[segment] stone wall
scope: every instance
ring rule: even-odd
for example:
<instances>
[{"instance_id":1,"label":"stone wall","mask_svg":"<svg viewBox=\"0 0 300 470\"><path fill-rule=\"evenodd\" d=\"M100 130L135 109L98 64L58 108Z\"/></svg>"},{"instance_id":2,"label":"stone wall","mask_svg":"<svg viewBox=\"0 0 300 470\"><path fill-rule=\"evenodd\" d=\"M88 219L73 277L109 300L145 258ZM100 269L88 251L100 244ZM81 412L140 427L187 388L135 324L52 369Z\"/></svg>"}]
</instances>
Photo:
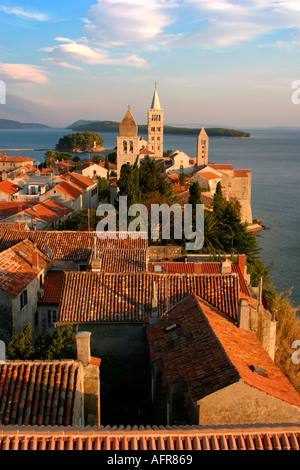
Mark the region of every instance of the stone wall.
<instances>
[{"instance_id":1,"label":"stone wall","mask_svg":"<svg viewBox=\"0 0 300 470\"><path fill-rule=\"evenodd\" d=\"M171 246L152 246L148 247L147 251L147 255L148 261L153 262L157 262L169 259L174 259L183 258L182 251L181 247L177 246L173 246L169 245Z\"/></svg>"},{"instance_id":2,"label":"stone wall","mask_svg":"<svg viewBox=\"0 0 300 470\"><path fill-rule=\"evenodd\" d=\"M300 410L299 408L246 384L241 379L240 382L235 383L228 387L207 396L198 402L199 408L199 422L194 424L205 425L216 425L266 423L270 424L282 422L295 423L300 423Z\"/></svg>"}]
</instances>

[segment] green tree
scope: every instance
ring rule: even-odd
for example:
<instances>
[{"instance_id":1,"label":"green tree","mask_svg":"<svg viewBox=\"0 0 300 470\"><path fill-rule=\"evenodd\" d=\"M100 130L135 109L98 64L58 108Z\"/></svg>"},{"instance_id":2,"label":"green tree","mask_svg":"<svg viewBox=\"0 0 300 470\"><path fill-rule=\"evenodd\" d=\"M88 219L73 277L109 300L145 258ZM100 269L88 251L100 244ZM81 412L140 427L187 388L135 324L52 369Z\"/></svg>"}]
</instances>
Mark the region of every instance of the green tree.
<instances>
[{"instance_id":1,"label":"green tree","mask_svg":"<svg viewBox=\"0 0 300 470\"><path fill-rule=\"evenodd\" d=\"M72 359L76 357L75 353L74 346L76 342L76 334L78 330L78 326L69 324L55 329L53 335L46 331L43 332L38 339L36 344L35 351L35 357L39 359L45 360L62 359Z\"/></svg>"},{"instance_id":2,"label":"green tree","mask_svg":"<svg viewBox=\"0 0 300 470\"><path fill-rule=\"evenodd\" d=\"M32 333L31 324L28 324L21 332L20 336L13 335L7 347L6 351L6 355L7 359L14 360L18 359L21 360L30 360L34 358L34 354L35 352L32 340Z\"/></svg>"},{"instance_id":3,"label":"green tree","mask_svg":"<svg viewBox=\"0 0 300 470\"><path fill-rule=\"evenodd\" d=\"M223 197L221 181L220 180L217 184L216 189L213 200L213 207L214 213L218 216L222 212L224 203L224 199Z\"/></svg>"},{"instance_id":4,"label":"green tree","mask_svg":"<svg viewBox=\"0 0 300 470\"><path fill-rule=\"evenodd\" d=\"M127 196L127 201L128 207L133 204L141 202L141 190L139 184L139 169L138 164L136 160L133 166L128 162L121 167L120 176L119 180L117 182L119 189L119 196ZM118 199L117 204L118 206Z\"/></svg>"},{"instance_id":5,"label":"green tree","mask_svg":"<svg viewBox=\"0 0 300 470\"><path fill-rule=\"evenodd\" d=\"M102 177L97 177L98 183L98 191L99 201L103 203L103 202L107 202L109 201L110 189L109 184L106 178Z\"/></svg>"},{"instance_id":6,"label":"green tree","mask_svg":"<svg viewBox=\"0 0 300 470\"><path fill-rule=\"evenodd\" d=\"M98 134L91 132L79 132L75 133L71 133L60 138L58 143L56 146L56 150L60 151L73 152L75 148L79 151L86 152L93 151L94 147L94 142L97 145L102 147L104 142L102 136Z\"/></svg>"},{"instance_id":7,"label":"green tree","mask_svg":"<svg viewBox=\"0 0 300 470\"><path fill-rule=\"evenodd\" d=\"M51 168L52 168L55 166L57 158L57 152L56 152L52 150L48 150L45 154L45 161L46 167Z\"/></svg>"},{"instance_id":8,"label":"green tree","mask_svg":"<svg viewBox=\"0 0 300 470\"><path fill-rule=\"evenodd\" d=\"M201 204L201 189L199 184L198 181L196 181L192 183L189 188L189 197L188 201L193 207L193 209L195 209L197 204Z\"/></svg>"}]
</instances>

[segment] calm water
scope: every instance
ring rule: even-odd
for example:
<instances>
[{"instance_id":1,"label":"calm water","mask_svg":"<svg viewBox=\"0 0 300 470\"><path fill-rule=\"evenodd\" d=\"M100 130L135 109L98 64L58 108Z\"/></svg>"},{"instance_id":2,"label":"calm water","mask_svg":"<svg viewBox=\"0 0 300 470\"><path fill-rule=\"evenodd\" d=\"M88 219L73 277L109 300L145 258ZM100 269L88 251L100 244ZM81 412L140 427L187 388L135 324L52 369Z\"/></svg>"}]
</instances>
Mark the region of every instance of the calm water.
<instances>
[{"instance_id":1,"label":"calm water","mask_svg":"<svg viewBox=\"0 0 300 470\"><path fill-rule=\"evenodd\" d=\"M279 291L285 291L293 287L291 298L296 306L300 304L300 266L299 262L300 244L300 219L299 215L300 199L299 179L300 173L300 131L284 130L249 130L254 138L249 140L210 138L209 161L216 163L232 163L235 168L249 168L252 172L252 204L253 218L260 218L262 224L270 229L257 233L262 258L271 269L271 280ZM0 149L11 148L17 149L28 148L53 149L60 138L71 131L67 129L37 130L0 130ZM181 150L193 157L196 152L196 138L191 136L164 136L164 149ZM6 152L10 155L17 154L33 157L39 162L43 162L45 150L40 151ZM105 148L112 148L116 146L116 136L112 133L102 133Z\"/></svg>"}]
</instances>

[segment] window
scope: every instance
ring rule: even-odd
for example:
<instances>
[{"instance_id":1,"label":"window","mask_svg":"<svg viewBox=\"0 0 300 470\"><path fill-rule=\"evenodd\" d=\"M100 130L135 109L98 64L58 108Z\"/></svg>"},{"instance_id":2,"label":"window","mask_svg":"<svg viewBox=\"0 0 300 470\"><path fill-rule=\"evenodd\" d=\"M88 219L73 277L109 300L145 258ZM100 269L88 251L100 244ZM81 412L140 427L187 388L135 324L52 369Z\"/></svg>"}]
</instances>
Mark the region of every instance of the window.
<instances>
[{"instance_id":1,"label":"window","mask_svg":"<svg viewBox=\"0 0 300 470\"><path fill-rule=\"evenodd\" d=\"M22 309L27 303L27 290L25 290L21 293L20 298L20 308Z\"/></svg>"},{"instance_id":2,"label":"window","mask_svg":"<svg viewBox=\"0 0 300 470\"><path fill-rule=\"evenodd\" d=\"M53 325L57 320L57 311L56 309L54 310L48 310L47 313L47 319L48 325Z\"/></svg>"},{"instance_id":3,"label":"window","mask_svg":"<svg viewBox=\"0 0 300 470\"><path fill-rule=\"evenodd\" d=\"M43 275L41 274L39 278L40 284L40 288L42 288L43 284Z\"/></svg>"}]
</instances>

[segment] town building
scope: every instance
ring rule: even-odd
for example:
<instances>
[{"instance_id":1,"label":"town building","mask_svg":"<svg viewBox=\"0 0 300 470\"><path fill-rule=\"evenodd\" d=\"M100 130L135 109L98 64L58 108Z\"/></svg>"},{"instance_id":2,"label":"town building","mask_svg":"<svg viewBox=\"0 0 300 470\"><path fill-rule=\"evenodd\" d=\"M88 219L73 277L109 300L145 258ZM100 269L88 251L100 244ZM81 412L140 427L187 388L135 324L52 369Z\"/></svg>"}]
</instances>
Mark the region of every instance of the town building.
<instances>
[{"instance_id":1,"label":"town building","mask_svg":"<svg viewBox=\"0 0 300 470\"><path fill-rule=\"evenodd\" d=\"M0 365L1 386L0 399L1 406L0 417L0 426L69 426L100 426L100 368L101 360L91 356L90 347L90 333L83 332L76 335L77 360L19 361L7 361Z\"/></svg>"},{"instance_id":2,"label":"town building","mask_svg":"<svg viewBox=\"0 0 300 470\"><path fill-rule=\"evenodd\" d=\"M12 170L16 170L17 168L24 167L29 166L27 165L32 165L35 160L31 158L22 156L9 156L4 153L2 154L0 154L0 172L8 172Z\"/></svg>"},{"instance_id":3,"label":"town building","mask_svg":"<svg viewBox=\"0 0 300 470\"><path fill-rule=\"evenodd\" d=\"M292 422L300 424L300 395L276 365L252 332L242 329L223 315L221 311L193 293L173 307L156 323L146 327L153 369L152 370L154 414L154 422L159 425L179 425L183 423L189 424L210 425Z\"/></svg>"}]
</instances>

